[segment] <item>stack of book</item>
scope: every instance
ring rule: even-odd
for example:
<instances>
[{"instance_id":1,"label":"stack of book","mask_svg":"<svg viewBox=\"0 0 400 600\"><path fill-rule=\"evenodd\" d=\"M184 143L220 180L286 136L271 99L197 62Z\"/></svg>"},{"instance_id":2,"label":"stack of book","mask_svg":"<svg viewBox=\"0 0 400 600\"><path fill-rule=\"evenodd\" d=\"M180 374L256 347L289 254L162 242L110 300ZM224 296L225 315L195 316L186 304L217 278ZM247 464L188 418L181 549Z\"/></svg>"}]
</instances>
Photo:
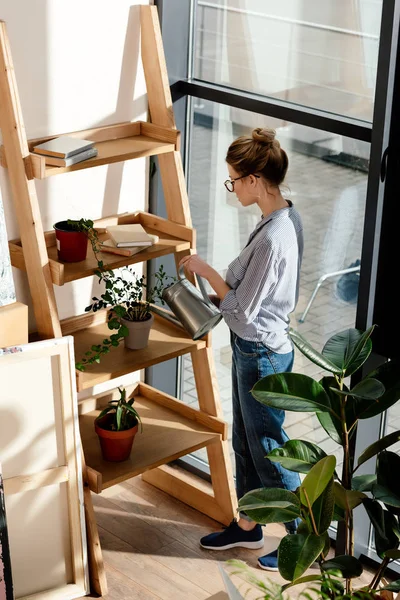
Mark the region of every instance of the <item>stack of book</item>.
<instances>
[{"instance_id":1,"label":"stack of book","mask_svg":"<svg viewBox=\"0 0 400 600\"><path fill-rule=\"evenodd\" d=\"M68 136L60 136L33 147L33 152L44 156L46 164L53 166L59 166L66 167L97 156L97 150L94 146L94 142L89 140L80 139Z\"/></svg>"},{"instance_id":2,"label":"stack of book","mask_svg":"<svg viewBox=\"0 0 400 600\"><path fill-rule=\"evenodd\" d=\"M136 224L117 225L107 227L107 232L111 238L100 244L101 251L108 252L125 256L131 256L156 243L159 241L159 236L147 233L141 224L135 223Z\"/></svg>"}]
</instances>

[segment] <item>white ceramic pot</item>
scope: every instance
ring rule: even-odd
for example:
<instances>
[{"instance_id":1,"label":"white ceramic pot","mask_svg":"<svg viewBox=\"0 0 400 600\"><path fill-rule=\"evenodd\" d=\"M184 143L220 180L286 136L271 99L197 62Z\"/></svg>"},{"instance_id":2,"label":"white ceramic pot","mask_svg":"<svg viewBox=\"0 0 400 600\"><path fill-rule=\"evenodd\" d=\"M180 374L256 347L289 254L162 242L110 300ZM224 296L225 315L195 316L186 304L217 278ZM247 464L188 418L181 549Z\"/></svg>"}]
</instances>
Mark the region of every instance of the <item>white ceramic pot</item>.
<instances>
[{"instance_id":1,"label":"white ceramic pot","mask_svg":"<svg viewBox=\"0 0 400 600\"><path fill-rule=\"evenodd\" d=\"M128 336L124 337L125 348L135 350L144 348L148 345L149 333L154 321L154 317L152 314L150 318L144 321L129 321L121 318L122 323L128 328L129 332Z\"/></svg>"}]
</instances>

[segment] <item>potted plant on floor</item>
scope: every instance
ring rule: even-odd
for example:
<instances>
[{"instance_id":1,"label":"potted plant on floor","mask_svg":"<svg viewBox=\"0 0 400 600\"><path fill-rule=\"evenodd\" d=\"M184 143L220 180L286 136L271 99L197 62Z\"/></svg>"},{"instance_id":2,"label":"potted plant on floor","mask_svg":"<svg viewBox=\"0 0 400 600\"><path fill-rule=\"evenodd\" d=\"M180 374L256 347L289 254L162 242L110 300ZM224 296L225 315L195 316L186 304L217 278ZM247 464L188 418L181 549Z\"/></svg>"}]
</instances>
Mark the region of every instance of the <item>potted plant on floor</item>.
<instances>
[{"instance_id":1,"label":"potted plant on floor","mask_svg":"<svg viewBox=\"0 0 400 600\"><path fill-rule=\"evenodd\" d=\"M108 402L108 406L104 408L95 420L95 430L99 438L102 453L104 460L115 462L120 462L126 460L130 455L135 435L138 431L139 423L142 432L142 425L140 416L133 405L134 401L133 395L127 402L126 397L126 390L122 387L118 387L120 395L119 399Z\"/></svg>"},{"instance_id":2,"label":"potted plant on floor","mask_svg":"<svg viewBox=\"0 0 400 600\"><path fill-rule=\"evenodd\" d=\"M400 439L400 431L395 431L369 445L356 460L352 440L360 420L376 417L393 405L400 397L399 360L392 360L383 364L350 387L347 379L361 368L372 351L372 327L365 332L355 329L346 330L331 337L320 353L297 332L291 330L291 338L299 350L314 363L329 373L319 381L305 375L294 373L284 373L268 376L257 382L252 391L253 396L261 403L274 408L298 412L314 412L325 431L343 450L343 469L340 476L336 471L336 459L309 441L291 440L267 455L269 460L280 463L283 467L306 475L296 492L276 488L252 490L239 500L239 508L257 523L287 522L297 518L302 519L297 534L287 535L281 540L278 550L278 570L288 582L281 590L307 581L319 586L321 597L336 599L343 598L380 597L384 589L387 599L393 591L400 592L400 580L383 587L381 581L389 564L400 557L400 481L397 475L400 471L400 457L387 449ZM353 510L361 504L364 508L373 526L376 551L382 561L370 583L359 590L353 590L352 579L360 576L363 570L362 564L354 555ZM344 538L344 553L327 560L330 544L328 529L332 521L338 521ZM376 474L360 474L357 470L374 456L377 460ZM316 561L321 573L304 577L305 571Z\"/></svg>"},{"instance_id":3,"label":"potted plant on floor","mask_svg":"<svg viewBox=\"0 0 400 600\"><path fill-rule=\"evenodd\" d=\"M83 219L77 220L70 219L58 222L53 225L55 231L59 261L68 262L79 262L86 259L87 254L88 240L89 240L96 255L98 251L98 234L95 228L92 220Z\"/></svg>"},{"instance_id":4,"label":"potted plant on floor","mask_svg":"<svg viewBox=\"0 0 400 600\"><path fill-rule=\"evenodd\" d=\"M99 297L92 297L93 303L86 308L85 312L91 311L95 312L101 309L110 308L108 316L108 328L114 332L100 344L94 345L86 352L84 357L75 365L78 370L84 371L87 366L94 363L99 363L101 356L108 353L112 348L118 346L123 339L126 348L132 350L142 349L148 345L149 334L154 318L151 312L151 304L158 298L163 304L162 293L167 281L174 278L166 275L162 265L154 275L156 283L151 287L147 284L144 276L139 277L130 269L126 267L117 272L104 268L103 263L98 261L99 269L95 272L99 279L105 286L105 292Z\"/></svg>"}]
</instances>

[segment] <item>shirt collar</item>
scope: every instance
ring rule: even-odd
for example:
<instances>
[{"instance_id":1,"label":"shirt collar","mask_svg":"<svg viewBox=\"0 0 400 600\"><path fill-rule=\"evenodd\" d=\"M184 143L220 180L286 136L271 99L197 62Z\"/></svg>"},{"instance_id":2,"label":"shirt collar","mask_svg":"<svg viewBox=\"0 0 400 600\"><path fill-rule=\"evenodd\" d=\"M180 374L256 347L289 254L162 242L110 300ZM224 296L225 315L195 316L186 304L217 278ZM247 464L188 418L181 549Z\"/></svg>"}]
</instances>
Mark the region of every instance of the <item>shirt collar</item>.
<instances>
[{"instance_id":1,"label":"shirt collar","mask_svg":"<svg viewBox=\"0 0 400 600\"><path fill-rule=\"evenodd\" d=\"M281 211L293 207L293 203L290 199L286 199L288 206L278 209L274 211L268 215L264 216L262 215L260 220L256 226L255 230L253 231L256 231L269 221Z\"/></svg>"}]
</instances>

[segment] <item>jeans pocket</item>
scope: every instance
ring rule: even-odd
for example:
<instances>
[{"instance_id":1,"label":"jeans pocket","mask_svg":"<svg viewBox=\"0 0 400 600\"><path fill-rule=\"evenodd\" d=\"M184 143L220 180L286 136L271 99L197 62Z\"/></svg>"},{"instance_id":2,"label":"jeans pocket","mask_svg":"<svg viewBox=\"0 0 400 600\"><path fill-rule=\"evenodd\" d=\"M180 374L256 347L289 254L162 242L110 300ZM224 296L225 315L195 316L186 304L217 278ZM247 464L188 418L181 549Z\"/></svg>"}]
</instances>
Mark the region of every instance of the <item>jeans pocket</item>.
<instances>
[{"instance_id":1,"label":"jeans pocket","mask_svg":"<svg viewBox=\"0 0 400 600\"><path fill-rule=\"evenodd\" d=\"M294 352L283 354L278 354L272 351L271 349L264 345L262 345L262 357L266 359L275 374L278 373L287 372L292 370L293 364Z\"/></svg>"},{"instance_id":2,"label":"jeans pocket","mask_svg":"<svg viewBox=\"0 0 400 600\"><path fill-rule=\"evenodd\" d=\"M257 357L259 354L259 346L257 342L252 342L241 338L236 335L234 340L235 348L239 354L245 357Z\"/></svg>"}]
</instances>

